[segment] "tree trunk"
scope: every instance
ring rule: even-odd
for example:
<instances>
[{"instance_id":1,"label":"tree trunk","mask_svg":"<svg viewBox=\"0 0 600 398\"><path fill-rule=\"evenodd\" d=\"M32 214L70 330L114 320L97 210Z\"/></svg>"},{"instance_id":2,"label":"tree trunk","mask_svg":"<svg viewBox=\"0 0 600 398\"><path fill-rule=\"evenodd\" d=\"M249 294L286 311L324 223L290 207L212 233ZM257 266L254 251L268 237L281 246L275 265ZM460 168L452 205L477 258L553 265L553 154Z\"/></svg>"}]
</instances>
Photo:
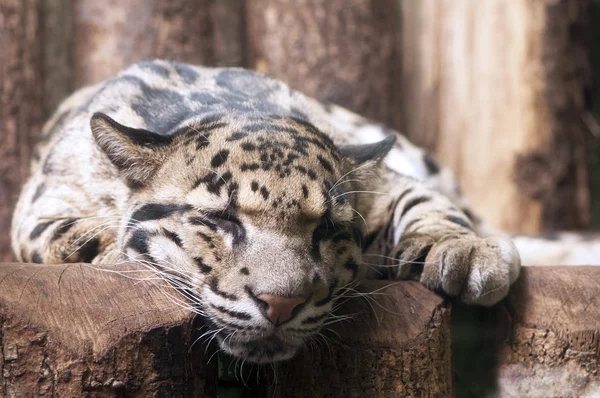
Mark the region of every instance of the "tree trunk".
<instances>
[{"instance_id":1,"label":"tree trunk","mask_svg":"<svg viewBox=\"0 0 600 398\"><path fill-rule=\"evenodd\" d=\"M572 1L518 0L459 0L448 2L433 0L402 0L403 110L402 128L412 139L435 153L438 159L455 171L468 197L477 211L496 226L509 231L538 232L542 230L583 228L589 226L590 216L586 155L590 135L584 122L588 112L591 77L591 0Z\"/></svg>"},{"instance_id":2,"label":"tree trunk","mask_svg":"<svg viewBox=\"0 0 600 398\"><path fill-rule=\"evenodd\" d=\"M395 0L303 0L299 1L273 0L249 0L247 4L247 19L249 36L249 66L286 82L292 87L321 100L333 102L389 125L394 125L398 97L395 87L399 79L399 57L396 38L397 4Z\"/></svg>"},{"instance_id":3,"label":"tree trunk","mask_svg":"<svg viewBox=\"0 0 600 398\"><path fill-rule=\"evenodd\" d=\"M42 2L38 0L0 0L0 75L0 130L2 140L0 146L0 232L0 261L10 261L13 257L10 247L10 223L13 208L23 183L28 176L32 146L38 134L45 115L43 106L42 49L40 23Z\"/></svg>"},{"instance_id":4,"label":"tree trunk","mask_svg":"<svg viewBox=\"0 0 600 398\"><path fill-rule=\"evenodd\" d=\"M205 364L211 353L199 344L191 346L200 333L201 322L173 302L179 297L173 291L144 279L149 274L132 265L104 267L104 271L88 264L60 265L30 265L0 264L0 396L15 397L33 394L52 396L213 396L216 391L215 360ZM328 336L329 348L320 347L278 367L276 382L272 373L265 373L253 393L265 397L346 395L360 397L421 396L450 396L452 392L449 311L443 300L415 282L397 283L387 286L385 282L368 282L362 292L376 292L369 297L378 304L356 298L348 301L338 314L354 314L354 320L338 324Z\"/></svg>"},{"instance_id":5,"label":"tree trunk","mask_svg":"<svg viewBox=\"0 0 600 398\"><path fill-rule=\"evenodd\" d=\"M217 1L209 0L132 0L128 1L112 0L101 2L93 0L82 0L74 3L75 36L74 51L74 79L76 87L97 82L112 76L119 71L133 63L144 59L163 58L196 64L213 65L222 64L237 65L243 61L243 50L240 44L243 24L240 0Z\"/></svg>"}]
</instances>

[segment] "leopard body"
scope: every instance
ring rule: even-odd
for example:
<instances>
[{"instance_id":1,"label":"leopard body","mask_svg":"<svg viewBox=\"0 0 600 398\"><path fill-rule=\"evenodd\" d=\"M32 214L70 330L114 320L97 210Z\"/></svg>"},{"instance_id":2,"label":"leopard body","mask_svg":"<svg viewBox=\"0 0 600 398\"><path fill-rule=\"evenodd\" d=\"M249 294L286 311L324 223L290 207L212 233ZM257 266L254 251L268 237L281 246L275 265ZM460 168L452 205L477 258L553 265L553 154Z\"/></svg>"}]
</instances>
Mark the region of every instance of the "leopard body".
<instances>
[{"instance_id":1,"label":"leopard body","mask_svg":"<svg viewBox=\"0 0 600 398\"><path fill-rule=\"evenodd\" d=\"M42 263L84 262L98 264L132 261L145 265L173 284L212 324L222 349L256 363L287 359L326 324L335 303L355 280L376 277L419 280L429 288L472 304L491 305L502 299L519 273L520 259L514 244L506 237L478 235L482 225L473 217L450 172L396 132L335 105L319 102L261 74L241 69L207 68L157 60L135 64L111 79L80 90L65 100L44 128L32 164L32 175L22 191L13 219L11 236L14 252L20 261Z\"/></svg>"}]
</instances>

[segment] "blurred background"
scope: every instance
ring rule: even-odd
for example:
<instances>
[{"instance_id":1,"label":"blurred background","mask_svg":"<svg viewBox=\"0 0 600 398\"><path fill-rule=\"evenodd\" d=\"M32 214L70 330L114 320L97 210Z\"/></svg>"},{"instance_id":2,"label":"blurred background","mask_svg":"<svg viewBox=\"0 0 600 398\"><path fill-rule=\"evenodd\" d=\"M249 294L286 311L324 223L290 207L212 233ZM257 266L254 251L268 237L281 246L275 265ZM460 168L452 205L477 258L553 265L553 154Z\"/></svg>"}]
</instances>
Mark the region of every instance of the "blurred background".
<instances>
[{"instance_id":1,"label":"blurred background","mask_svg":"<svg viewBox=\"0 0 600 398\"><path fill-rule=\"evenodd\" d=\"M600 165L598 145L600 127L593 113L594 53L597 41L600 4L591 0L103 0L0 0L0 228L8 232L10 215L22 181L27 177L30 152L43 122L62 99L76 88L103 80L140 59L165 58L212 66L241 66L265 72L314 97L339 104L400 131L416 143L429 149L437 160L453 169L475 210L495 226L510 232L534 233L566 229L585 229L600 225ZM10 259L7 233L0 237L0 259Z\"/></svg>"}]
</instances>

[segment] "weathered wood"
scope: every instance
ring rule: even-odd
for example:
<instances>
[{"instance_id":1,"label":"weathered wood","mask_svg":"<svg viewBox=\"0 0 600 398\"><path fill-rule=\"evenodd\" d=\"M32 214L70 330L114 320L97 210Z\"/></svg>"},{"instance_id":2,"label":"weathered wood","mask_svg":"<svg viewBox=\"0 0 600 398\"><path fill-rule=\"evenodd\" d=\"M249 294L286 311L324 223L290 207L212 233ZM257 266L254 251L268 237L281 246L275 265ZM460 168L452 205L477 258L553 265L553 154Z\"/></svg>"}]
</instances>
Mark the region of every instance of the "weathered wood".
<instances>
[{"instance_id":1,"label":"weathered wood","mask_svg":"<svg viewBox=\"0 0 600 398\"><path fill-rule=\"evenodd\" d=\"M215 391L214 361L206 366L203 345L190 346L198 334L199 320L195 323L189 313L173 303L165 293L173 291L142 278L149 275L132 265L104 267L104 272L90 265L34 265L0 264L0 395L17 396L44 392L49 396L111 395L144 396L203 396ZM324 396L342 391L347 395L361 397L418 396L449 396L452 391L449 309L442 299L415 282L395 283L386 287L387 282L368 282L361 291L374 292L370 297L375 303L359 298L349 300L338 314L354 314L354 320L340 323L328 334L329 348L320 347L317 352L304 352L298 358L278 367L275 391L271 391L273 374L263 374L261 386L256 387L262 396Z\"/></svg>"},{"instance_id":2,"label":"weathered wood","mask_svg":"<svg viewBox=\"0 0 600 398\"><path fill-rule=\"evenodd\" d=\"M498 387L502 397L542 396L547 397L582 397L600 393L600 267L527 267L506 301L506 319L511 321L510 333L499 351L498 374Z\"/></svg>"},{"instance_id":3,"label":"weathered wood","mask_svg":"<svg viewBox=\"0 0 600 398\"><path fill-rule=\"evenodd\" d=\"M1 136L0 153L0 232L0 261L9 261L13 258L10 246L9 232L13 208L22 185L29 173L29 164L33 145L45 116L43 106L42 54L40 21L42 5L42 0L0 0L0 132Z\"/></svg>"},{"instance_id":4,"label":"weathered wood","mask_svg":"<svg viewBox=\"0 0 600 398\"><path fill-rule=\"evenodd\" d=\"M97 82L112 76L122 69L139 60L155 58L166 58L196 64L212 65L221 64L234 64L243 60L241 45L242 24L239 0L229 0L225 2L206 0L132 0L128 1L112 0L100 2L93 0L82 0L74 3L75 38L73 54L75 87L79 87L88 84Z\"/></svg>"},{"instance_id":5,"label":"weathered wood","mask_svg":"<svg viewBox=\"0 0 600 398\"><path fill-rule=\"evenodd\" d=\"M439 160L454 170L474 208L487 220L505 230L531 232L561 228L571 229L589 227L590 213L586 156L590 135L585 123L588 110L591 85L591 56L592 0L573 1L519 0L459 0L448 2L433 0L406 0L401 2L402 16L402 130L416 142L434 152Z\"/></svg>"},{"instance_id":6,"label":"weathered wood","mask_svg":"<svg viewBox=\"0 0 600 398\"><path fill-rule=\"evenodd\" d=\"M325 332L323 339L317 339L312 350L291 361L278 366L276 379L266 377L267 382L262 384L264 396L293 397L453 397L453 384L450 321L450 310L448 304L416 282L397 282L369 281L360 290L364 292L376 292L343 307L337 315L352 314L353 320L336 324L330 333Z\"/></svg>"},{"instance_id":7,"label":"weathered wood","mask_svg":"<svg viewBox=\"0 0 600 398\"><path fill-rule=\"evenodd\" d=\"M600 267L525 267L504 303L492 309L470 308L459 306L453 308L453 323L456 381L457 395L468 397L493 396L508 397L585 397L597 396L600 392Z\"/></svg>"},{"instance_id":8,"label":"weathered wood","mask_svg":"<svg viewBox=\"0 0 600 398\"><path fill-rule=\"evenodd\" d=\"M216 366L205 365L200 347L190 350L194 334L199 325L194 324L189 312L172 303L161 286L139 281L149 274L129 266L110 267L112 272L104 272L86 264L52 266L11 264L0 266L0 396L13 397L39 395L67 397L90 396L203 396L216 394ZM122 276L114 271L125 272L132 280Z\"/></svg>"},{"instance_id":9,"label":"weathered wood","mask_svg":"<svg viewBox=\"0 0 600 398\"><path fill-rule=\"evenodd\" d=\"M249 66L286 82L292 87L321 100L333 102L389 125L394 125L397 109L398 92L395 88L399 80L399 55L397 49L397 0L303 0L299 1L273 0L248 0L247 5L247 16L249 48Z\"/></svg>"}]
</instances>

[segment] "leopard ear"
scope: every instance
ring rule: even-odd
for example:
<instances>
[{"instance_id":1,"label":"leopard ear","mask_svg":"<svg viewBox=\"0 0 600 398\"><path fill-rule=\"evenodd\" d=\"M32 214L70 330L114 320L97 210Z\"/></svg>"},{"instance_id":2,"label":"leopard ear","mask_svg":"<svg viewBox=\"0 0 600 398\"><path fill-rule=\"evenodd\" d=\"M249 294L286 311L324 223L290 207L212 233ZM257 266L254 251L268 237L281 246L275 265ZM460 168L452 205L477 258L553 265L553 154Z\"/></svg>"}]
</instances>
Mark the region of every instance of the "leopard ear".
<instances>
[{"instance_id":1,"label":"leopard ear","mask_svg":"<svg viewBox=\"0 0 600 398\"><path fill-rule=\"evenodd\" d=\"M165 136L142 129L130 128L119 123L103 113L95 113L92 117L90 122L92 134L98 145L108 157L128 183L132 185L143 185L158 169L164 160L168 152L167 148L173 140L173 136Z\"/></svg>"},{"instance_id":2,"label":"leopard ear","mask_svg":"<svg viewBox=\"0 0 600 398\"><path fill-rule=\"evenodd\" d=\"M339 147L338 149L341 155L351 163L353 167L362 166L365 168L377 168L393 147L397 139L394 135L387 137L380 141L371 144L355 145L347 145Z\"/></svg>"}]
</instances>

